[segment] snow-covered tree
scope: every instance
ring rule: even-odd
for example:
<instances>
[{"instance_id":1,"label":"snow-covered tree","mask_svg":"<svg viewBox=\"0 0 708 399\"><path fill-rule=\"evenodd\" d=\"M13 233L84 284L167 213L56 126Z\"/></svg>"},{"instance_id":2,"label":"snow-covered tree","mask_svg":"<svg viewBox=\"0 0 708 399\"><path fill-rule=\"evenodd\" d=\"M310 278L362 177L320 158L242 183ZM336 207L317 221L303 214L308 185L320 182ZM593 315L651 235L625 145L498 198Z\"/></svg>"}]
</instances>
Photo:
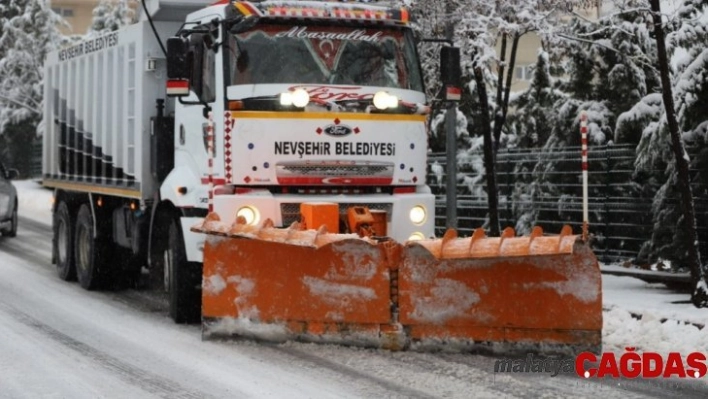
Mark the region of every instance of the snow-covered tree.
<instances>
[{"instance_id":1,"label":"snow-covered tree","mask_svg":"<svg viewBox=\"0 0 708 399\"><path fill-rule=\"evenodd\" d=\"M43 64L47 53L58 48L69 39L62 35L58 29L60 25L65 23L60 17L53 13L46 2L41 0L12 0L9 5L22 10L19 14L1 20L2 32L0 39L0 53L4 56L0 60L0 101L3 105L0 111L0 130L7 122L18 122L32 118L38 121L41 117L42 111L42 98Z\"/></svg>"},{"instance_id":2,"label":"snow-covered tree","mask_svg":"<svg viewBox=\"0 0 708 399\"><path fill-rule=\"evenodd\" d=\"M453 0L443 1L423 0L403 2L413 7L413 14L418 16L418 29L427 37L444 38L448 29L454 29L453 43L462 50L462 68L466 82L475 82L467 85L476 100L475 115L469 115L468 121L476 122L470 136L480 135L484 137L486 182L490 216L490 231L494 234L499 233L498 218L498 208L494 152L503 139L510 95L510 89L516 54L520 37L530 32L545 35L555 30L557 14L580 1L538 0L534 1L514 0ZM431 71L432 62L425 70ZM500 51L495 50L498 42L500 46Z\"/></svg>"},{"instance_id":3,"label":"snow-covered tree","mask_svg":"<svg viewBox=\"0 0 708 399\"><path fill-rule=\"evenodd\" d=\"M511 105L516 109L510 117L509 124L510 131L516 136L516 142L519 147L526 148L542 147L546 142L555 123L556 114L553 105L565 95L554 87L555 78L550 74L550 62L548 53L544 49L539 49L537 60L531 71L532 77L528 89L517 96L512 100Z\"/></svg>"},{"instance_id":4,"label":"snow-covered tree","mask_svg":"<svg viewBox=\"0 0 708 399\"><path fill-rule=\"evenodd\" d=\"M655 31L658 45L664 43L662 39L666 35L666 55L660 58L659 66L662 73L662 111L644 128L638 149L637 172L650 176L662 184L656 191L652 212L654 227L652 239L647 245L642 256L650 260L660 257L666 257L690 268L694 282L698 283L692 299L697 306L707 306L708 292L705 282L705 272L701 267L700 255L697 250L697 229L706 227L708 222L695 214L695 197L692 192L704 196L706 191L701 172L689 174L688 163L695 168L704 165L708 156L704 136L706 117L705 109L708 104L708 89L704 86L708 72L708 52L704 46L708 37L708 2L704 0L685 0L679 3L675 11L665 9L658 15L659 2L651 0L652 14L659 23L655 23ZM687 156L686 148L693 157Z\"/></svg>"},{"instance_id":5,"label":"snow-covered tree","mask_svg":"<svg viewBox=\"0 0 708 399\"><path fill-rule=\"evenodd\" d=\"M99 35L108 31L114 31L119 29L123 26L136 22L137 15L136 10L136 0L101 0L98 5L94 8L92 22L87 32L87 36L92 36Z\"/></svg>"},{"instance_id":6,"label":"snow-covered tree","mask_svg":"<svg viewBox=\"0 0 708 399\"><path fill-rule=\"evenodd\" d=\"M69 39L63 36L58 29L65 22L50 9L48 3L42 0L10 0L3 3L0 14L0 134L6 133L8 125L15 125L14 129L9 129L13 137L3 137L5 144L27 145L36 137L38 125L42 118L43 88L43 64L47 53L59 47ZM16 148L12 151L14 156L20 156L21 151Z\"/></svg>"},{"instance_id":7,"label":"snow-covered tree","mask_svg":"<svg viewBox=\"0 0 708 399\"><path fill-rule=\"evenodd\" d=\"M621 10L609 14L596 21L588 21L582 18L576 18L568 25L567 31L550 38L549 48L555 58L563 61L568 79L561 82L560 89L569 94L571 98L585 101L589 100L605 102L607 107L613 114L610 118L611 126L615 124L617 116L631 108L646 95L660 89L658 73L655 67L656 47L648 27L650 17L645 10Z\"/></svg>"},{"instance_id":8,"label":"snow-covered tree","mask_svg":"<svg viewBox=\"0 0 708 399\"><path fill-rule=\"evenodd\" d=\"M554 87L555 78L550 75L550 60L546 51L539 49L536 63L531 70L532 77L529 88L512 99L510 105L514 108L514 112L510 115L508 128L511 136L516 139L512 146L520 149L540 149L545 145L556 122L557 114L554 108L554 104L565 96ZM540 181L534 173L538 161L537 157L527 156L520 152L513 163L508 165L499 164L506 174L514 175L513 187L508 194L508 198L501 198L507 203L516 222L515 229L521 234L529 234L538 217L539 201L538 194L543 193L539 185Z\"/></svg>"},{"instance_id":9,"label":"snow-covered tree","mask_svg":"<svg viewBox=\"0 0 708 399\"><path fill-rule=\"evenodd\" d=\"M649 20L645 11L622 9L592 22L578 14L567 24L543 37L543 43L550 55L542 60L548 62L548 73L536 74L529 90L519 96L515 103L518 107L511 126L519 137L517 141L521 147L537 145L543 147L542 154L533 170L533 179L517 185L514 195L517 230L526 232L539 220L578 222L579 218L579 203L571 204L569 199L581 197L579 152L576 158L565 148L580 146L579 119L581 110L588 113L589 140L590 152L597 146L611 145L616 136L613 130L618 116L630 109L647 94L659 90L658 75L654 67L655 45L647 26ZM599 186L603 188L602 194L614 197L633 197L638 195L638 185L625 181L613 181L611 175L590 175L590 196L600 196ZM590 160L590 170L605 170L611 166L607 160ZM621 143L631 141L636 144L640 137L624 128ZM612 215L616 222L629 221L631 214ZM521 163L515 174L523 179L528 166ZM590 214L591 221L601 221L602 213ZM551 89L539 90L548 80L552 81ZM537 135L546 135L536 140ZM602 237L594 231L596 238ZM612 166L622 166L612 162Z\"/></svg>"}]
</instances>

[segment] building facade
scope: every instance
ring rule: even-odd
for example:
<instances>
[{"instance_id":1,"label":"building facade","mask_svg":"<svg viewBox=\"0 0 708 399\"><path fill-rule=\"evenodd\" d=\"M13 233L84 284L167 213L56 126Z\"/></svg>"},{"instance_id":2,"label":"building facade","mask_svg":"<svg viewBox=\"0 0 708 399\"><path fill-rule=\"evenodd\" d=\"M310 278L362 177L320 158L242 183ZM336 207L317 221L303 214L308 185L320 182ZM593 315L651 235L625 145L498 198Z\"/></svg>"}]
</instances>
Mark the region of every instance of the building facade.
<instances>
[{"instance_id":1,"label":"building facade","mask_svg":"<svg viewBox=\"0 0 708 399\"><path fill-rule=\"evenodd\" d=\"M66 20L70 26L69 28L63 28L62 32L66 34L76 34L81 35L86 33L92 21L92 13L94 9L98 4L100 0L49 0L52 10Z\"/></svg>"}]
</instances>

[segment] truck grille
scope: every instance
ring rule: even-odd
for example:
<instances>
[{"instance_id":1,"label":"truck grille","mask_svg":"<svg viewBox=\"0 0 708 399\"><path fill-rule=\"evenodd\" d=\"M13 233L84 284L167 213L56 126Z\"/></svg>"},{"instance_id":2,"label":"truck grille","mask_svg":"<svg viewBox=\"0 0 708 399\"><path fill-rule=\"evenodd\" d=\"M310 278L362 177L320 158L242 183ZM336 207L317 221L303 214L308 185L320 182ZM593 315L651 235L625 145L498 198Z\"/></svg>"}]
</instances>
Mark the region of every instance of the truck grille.
<instances>
[{"instance_id":1,"label":"truck grille","mask_svg":"<svg viewBox=\"0 0 708 399\"><path fill-rule=\"evenodd\" d=\"M283 226L290 226L292 223L300 220L300 203L281 203L280 205L282 220L283 218ZM354 206L363 206L367 207L371 210L378 210L385 211L389 216L392 210L393 204L389 203L339 203L339 211L340 215L345 215L347 208Z\"/></svg>"},{"instance_id":2,"label":"truck grille","mask_svg":"<svg viewBox=\"0 0 708 399\"><path fill-rule=\"evenodd\" d=\"M367 176L388 177L393 177L394 165L390 163L347 164L338 164L329 162L325 163L313 163L289 162L277 165L277 174L280 176L286 175L293 176L316 176L339 177Z\"/></svg>"}]
</instances>

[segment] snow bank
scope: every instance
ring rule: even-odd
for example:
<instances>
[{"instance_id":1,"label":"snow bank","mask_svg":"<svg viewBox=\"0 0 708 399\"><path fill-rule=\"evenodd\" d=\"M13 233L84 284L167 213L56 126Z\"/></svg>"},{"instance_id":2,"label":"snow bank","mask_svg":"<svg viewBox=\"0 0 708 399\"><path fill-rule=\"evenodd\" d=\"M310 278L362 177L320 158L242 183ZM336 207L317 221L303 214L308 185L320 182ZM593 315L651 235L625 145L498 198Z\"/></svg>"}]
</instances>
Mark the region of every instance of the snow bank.
<instances>
[{"instance_id":1,"label":"snow bank","mask_svg":"<svg viewBox=\"0 0 708 399\"><path fill-rule=\"evenodd\" d=\"M708 328L699 329L694 325L675 320L665 320L651 313L642 314L641 320L636 318L628 311L619 307L613 307L608 311L604 312L603 341L603 351L608 352L613 352L617 353L624 352L625 348L629 346L637 347L640 352L646 351L657 352L665 356L670 352L678 352L684 355L698 351L708 354Z\"/></svg>"},{"instance_id":2,"label":"snow bank","mask_svg":"<svg viewBox=\"0 0 708 399\"><path fill-rule=\"evenodd\" d=\"M686 303L690 298L689 294L672 292L662 284L652 284L630 277L603 275L603 304L605 308L620 308L632 313L646 315L652 314L661 319L677 320L704 325L708 325L708 309L697 309L691 303Z\"/></svg>"},{"instance_id":3,"label":"snow bank","mask_svg":"<svg viewBox=\"0 0 708 399\"><path fill-rule=\"evenodd\" d=\"M688 294L674 293L662 284L649 284L635 278L603 275L603 305L605 310L603 314L603 352L623 353L626 347L636 347L639 352L657 352L665 356L670 352L679 352L684 356L692 352L708 353L708 328L700 326L708 326L708 309L699 309L686 302L690 299ZM704 378L700 380L708 385L708 379Z\"/></svg>"}]
</instances>

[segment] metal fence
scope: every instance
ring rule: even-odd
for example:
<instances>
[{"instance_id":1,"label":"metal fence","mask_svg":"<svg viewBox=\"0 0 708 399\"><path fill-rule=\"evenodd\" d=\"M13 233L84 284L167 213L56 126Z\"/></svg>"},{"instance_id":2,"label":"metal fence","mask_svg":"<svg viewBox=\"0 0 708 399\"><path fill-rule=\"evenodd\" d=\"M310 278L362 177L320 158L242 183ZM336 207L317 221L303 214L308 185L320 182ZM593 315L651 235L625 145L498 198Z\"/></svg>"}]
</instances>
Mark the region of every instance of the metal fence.
<instances>
[{"instance_id":1,"label":"metal fence","mask_svg":"<svg viewBox=\"0 0 708 399\"><path fill-rule=\"evenodd\" d=\"M568 147L561 150L499 150L496 162L499 197L499 214L501 227L515 227L524 211L535 213L535 225L541 226L546 232L557 234L564 224L570 225L576 233L580 233L582 224L582 190L579 147ZM643 244L651 239L653 230L652 213L653 191L644 187L633 178L634 172L635 146L593 146L588 153L589 171L589 210L591 242L597 255L605 262L633 258L637 256ZM463 164L458 167L457 201L458 231L463 235L470 235L475 228L483 227L488 219L487 197L475 195L476 191L468 182L480 177L478 172ZM441 235L446 227L446 199L445 186L447 177L445 170L446 158L444 154L430 154L427 180L436 196L436 234ZM708 195L697 195L698 190L694 190L695 202L701 248L708 248L708 223L703 223L704 215L708 215ZM553 188L531 200L518 198L519 185L536 184L540 181L553 181ZM676 226L663 226L668 234L676 235ZM482 178L475 182L486 191L486 181ZM553 163L555 167L547 171L543 164Z\"/></svg>"}]
</instances>

